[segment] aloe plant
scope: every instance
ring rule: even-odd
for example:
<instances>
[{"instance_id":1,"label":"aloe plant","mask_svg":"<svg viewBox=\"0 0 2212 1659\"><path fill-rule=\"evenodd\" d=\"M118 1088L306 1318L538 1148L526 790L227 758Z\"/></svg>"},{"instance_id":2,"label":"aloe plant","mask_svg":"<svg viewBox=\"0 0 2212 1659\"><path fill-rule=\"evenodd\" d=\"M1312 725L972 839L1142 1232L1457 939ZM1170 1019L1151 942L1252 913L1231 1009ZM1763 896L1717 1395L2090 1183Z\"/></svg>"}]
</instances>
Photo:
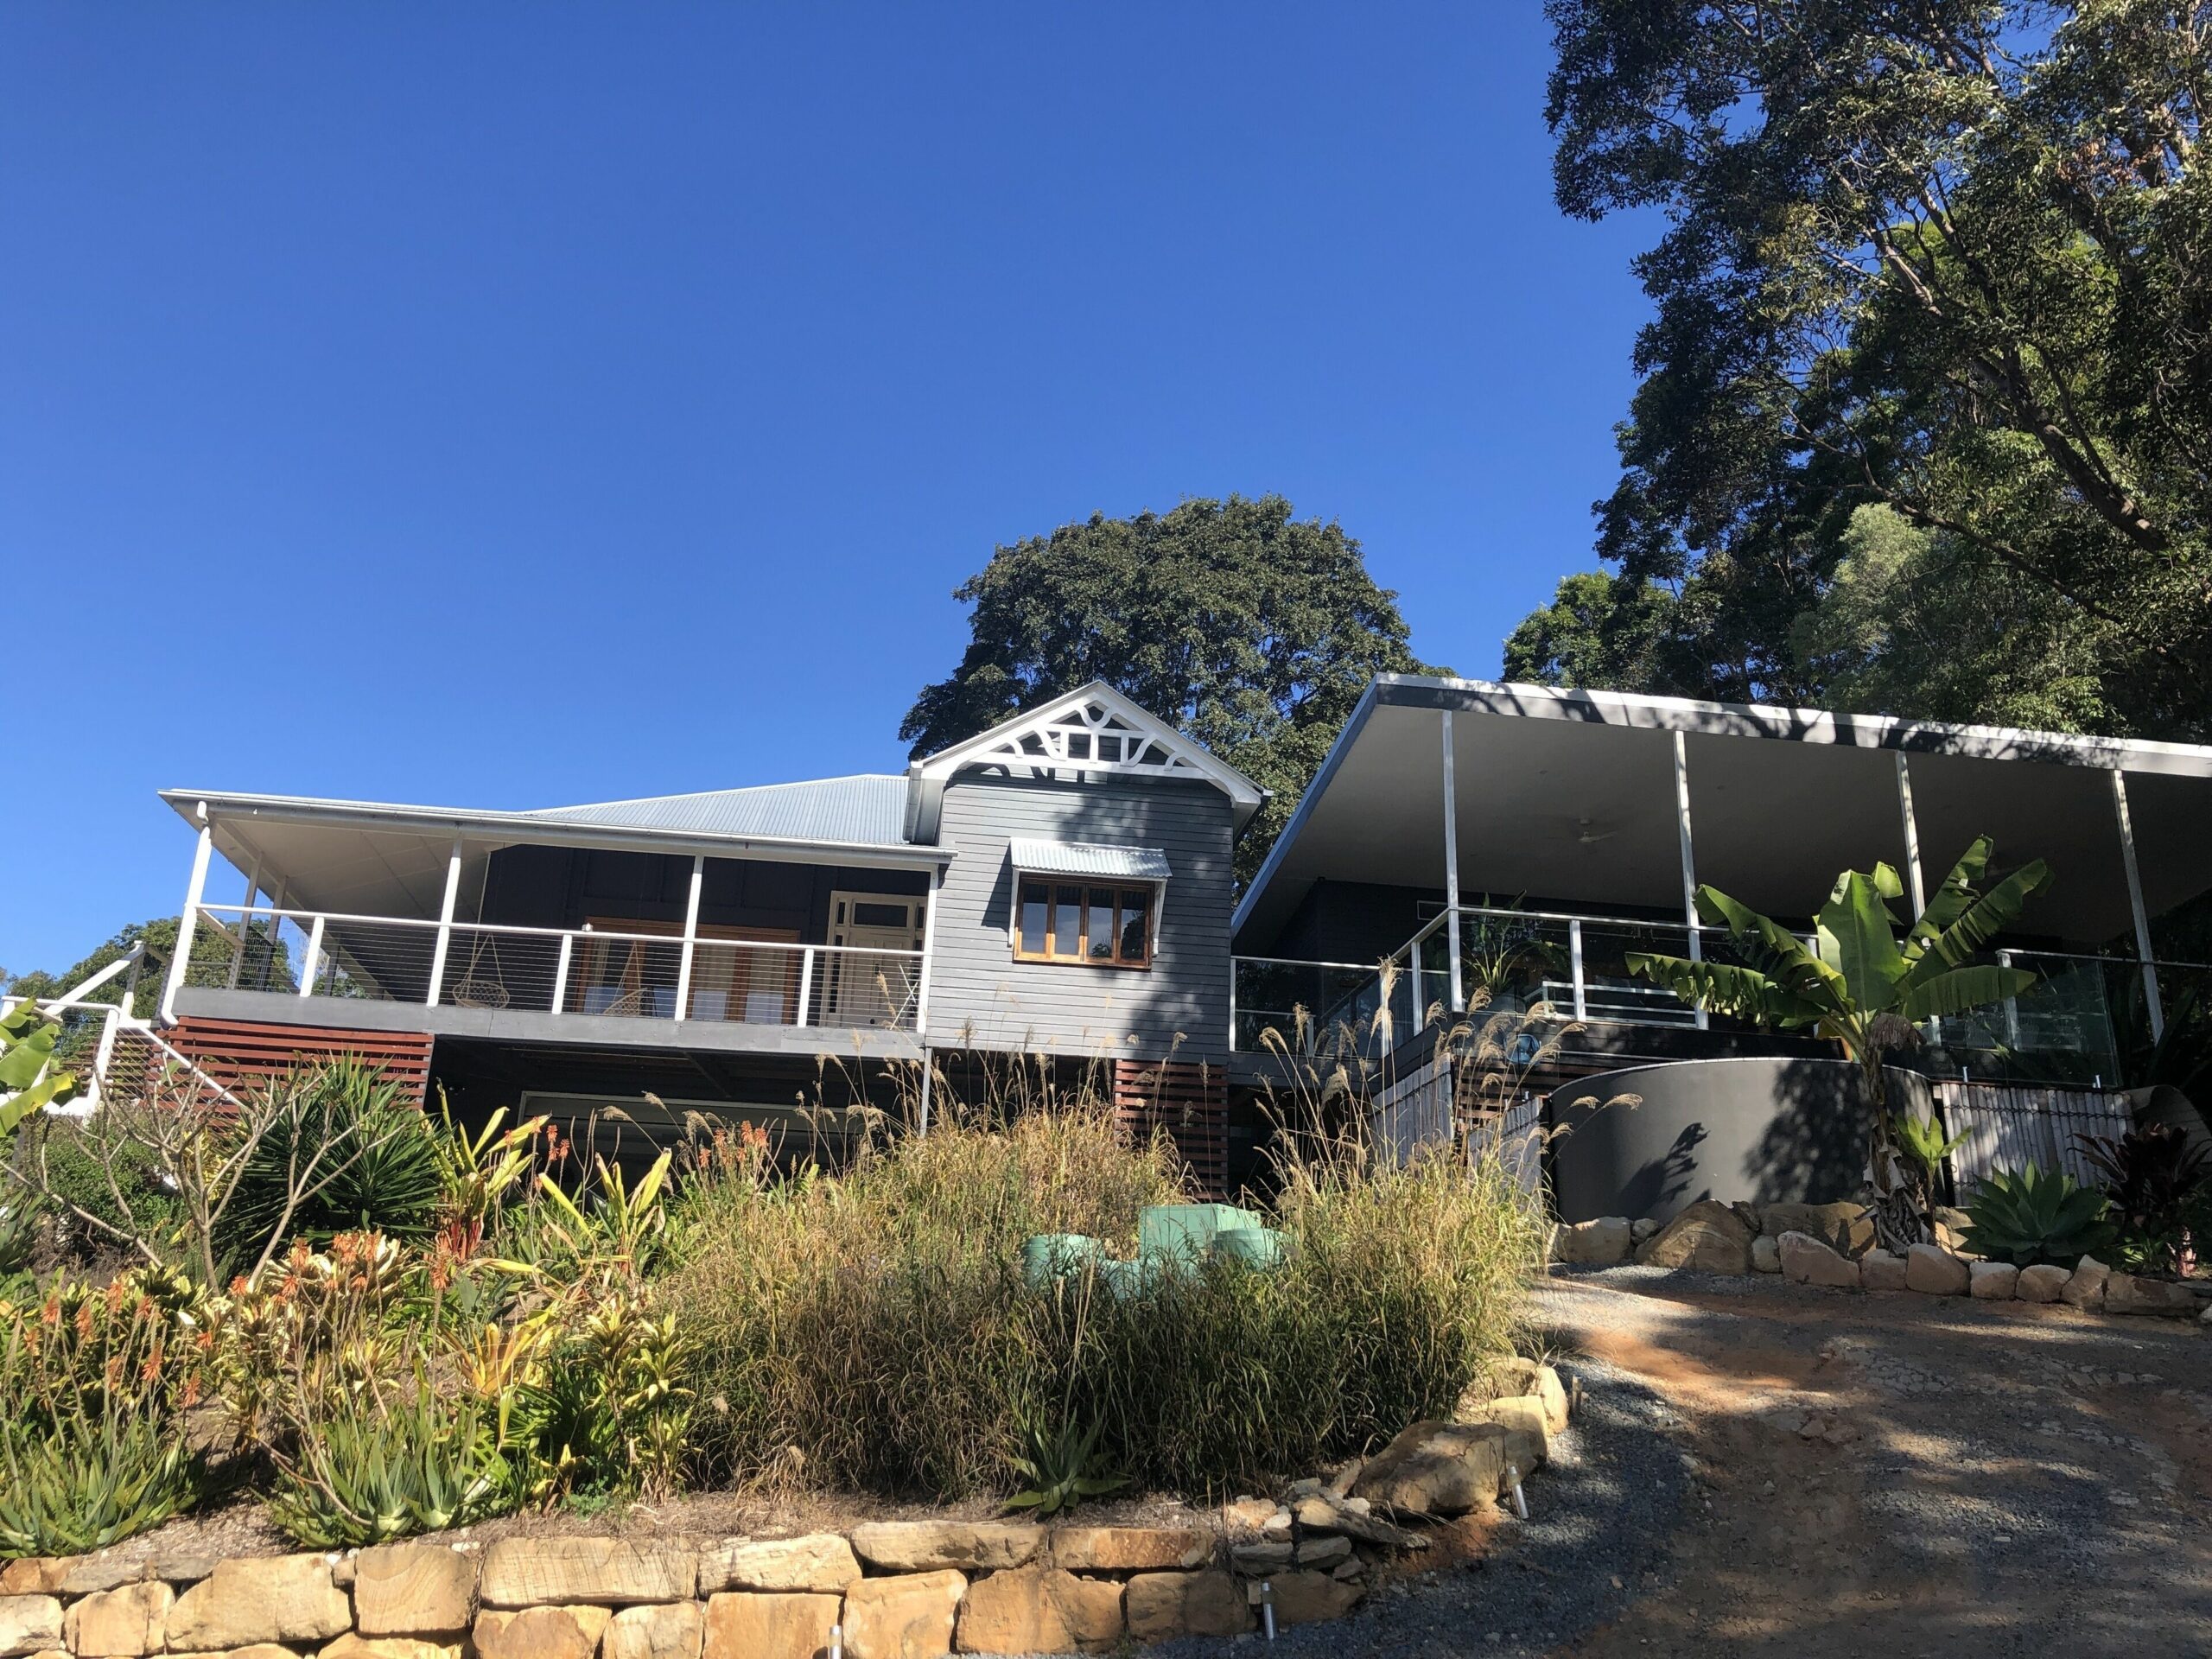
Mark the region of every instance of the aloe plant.
<instances>
[{"instance_id":1,"label":"aloe plant","mask_svg":"<svg viewBox=\"0 0 2212 1659\"><path fill-rule=\"evenodd\" d=\"M190 1504L203 1484L203 1459L188 1446L178 1424L166 1414L145 1410L109 1396L96 1411L77 1402L48 1421L21 1414L0 1428L0 1556L62 1556L97 1550L156 1527Z\"/></svg>"},{"instance_id":2,"label":"aloe plant","mask_svg":"<svg viewBox=\"0 0 2212 1659\"><path fill-rule=\"evenodd\" d=\"M1967 1205L1969 1222L1963 1238L1968 1249L1986 1257L2024 1267L2044 1262L2068 1267L2112 1245L2116 1233L2107 1218L2108 1202L2102 1193L2083 1187L2063 1172L2045 1175L2032 1160L2017 1172L1994 1170L1980 1182Z\"/></svg>"},{"instance_id":3,"label":"aloe plant","mask_svg":"<svg viewBox=\"0 0 2212 1659\"><path fill-rule=\"evenodd\" d=\"M1088 1472L1099 1434L1097 1425L1081 1432L1067 1422L1055 1433L1046 1431L1040 1423L1032 1423L1027 1432L1025 1453L1012 1459L1014 1467L1029 1484L1006 1502L1007 1510L1032 1510L1041 1518L1073 1510L1085 1498L1105 1495L1128 1484L1126 1477L1091 1475Z\"/></svg>"},{"instance_id":4,"label":"aloe plant","mask_svg":"<svg viewBox=\"0 0 2212 1659\"><path fill-rule=\"evenodd\" d=\"M1897 1136L1883 1072L1885 1052L1910 1039L1913 1025L2015 997L2037 982L2032 971L1972 960L2051 879L2044 861L2032 861L1981 893L1993 842L1985 836L1973 842L1900 939L1890 903L1903 895L1903 885L1891 866L1842 873L1815 920L1815 944L1809 946L1786 927L1707 884L1696 889L1698 912L1709 925L1722 926L1757 966L1630 952L1627 967L1701 1008L1785 1029L1806 1029L1837 1042L1860 1069L1872 1115L1868 1156L1875 1221L1885 1243L1895 1247L1934 1236L1933 1190Z\"/></svg>"}]
</instances>

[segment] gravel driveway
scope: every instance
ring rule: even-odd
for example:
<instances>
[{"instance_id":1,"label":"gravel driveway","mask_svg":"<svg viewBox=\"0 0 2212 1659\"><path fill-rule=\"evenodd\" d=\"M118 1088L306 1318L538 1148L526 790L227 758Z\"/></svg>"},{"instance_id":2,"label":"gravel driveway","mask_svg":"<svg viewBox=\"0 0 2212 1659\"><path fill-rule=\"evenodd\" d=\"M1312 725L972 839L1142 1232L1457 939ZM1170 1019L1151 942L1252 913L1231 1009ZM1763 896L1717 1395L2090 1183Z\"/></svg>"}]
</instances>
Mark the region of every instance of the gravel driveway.
<instances>
[{"instance_id":1,"label":"gravel driveway","mask_svg":"<svg viewBox=\"0 0 2212 1659\"><path fill-rule=\"evenodd\" d=\"M1629 1268L1555 1278L1539 1297L1562 1368L1586 1395L1554 1467L1530 1485L1533 1520L1503 1523L1482 1560L1382 1593L1342 1624L1287 1631L1274 1650L1353 1659L1533 1654L1994 1659L1994 1656L2212 1656L2212 1339L2195 1325L2091 1318L2067 1308L1832 1291ZM1179 1659L1250 1651L1249 1641L1160 1649Z\"/></svg>"}]
</instances>

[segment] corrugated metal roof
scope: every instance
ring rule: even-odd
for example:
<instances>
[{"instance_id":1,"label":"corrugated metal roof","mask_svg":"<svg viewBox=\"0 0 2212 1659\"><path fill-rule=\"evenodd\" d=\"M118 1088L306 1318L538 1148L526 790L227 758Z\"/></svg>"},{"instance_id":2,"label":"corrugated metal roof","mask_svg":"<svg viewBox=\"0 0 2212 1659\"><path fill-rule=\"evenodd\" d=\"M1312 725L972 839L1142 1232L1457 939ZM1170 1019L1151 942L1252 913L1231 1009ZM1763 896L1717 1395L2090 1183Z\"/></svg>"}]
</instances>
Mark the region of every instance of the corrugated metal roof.
<instances>
[{"instance_id":1,"label":"corrugated metal roof","mask_svg":"<svg viewBox=\"0 0 2212 1659\"><path fill-rule=\"evenodd\" d=\"M525 816L567 823L809 842L893 847L906 845L902 830L907 780L900 775L862 774L805 782L770 785L540 810Z\"/></svg>"},{"instance_id":2,"label":"corrugated metal roof","mask_svg":"<svg viewBox=\"0 0 2212 1659\"><path fill-rule=\"evenodd\" d=\"M1164 850L1150 848L1016 838L1010 842L1011 858L1016 869L1039 874L1162 881L1170 878L1170 865Z\"/></svg>"}]
</instances>

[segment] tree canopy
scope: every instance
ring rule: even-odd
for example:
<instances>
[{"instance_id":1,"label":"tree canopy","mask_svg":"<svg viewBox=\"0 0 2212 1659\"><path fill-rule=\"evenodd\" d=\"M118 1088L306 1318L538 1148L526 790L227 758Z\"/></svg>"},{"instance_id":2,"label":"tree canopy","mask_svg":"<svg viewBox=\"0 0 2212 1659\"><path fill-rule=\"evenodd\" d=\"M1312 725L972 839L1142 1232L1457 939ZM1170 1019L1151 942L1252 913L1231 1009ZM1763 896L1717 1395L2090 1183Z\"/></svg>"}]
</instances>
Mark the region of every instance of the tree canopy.
<instances>
[{"instance_id":1,"label":"tree canopy","mask_svg":"<svg viewBox=\"0 0 2212 1659\"><path fill-rule=\"evenodd\" d=\"M986 567L954 592L972 608L970 643L952 677L924 688L899 730L916 757L932 753L1094 678L1103 680L1243 771L1272 795L1237 849L1240 880L1255 871L1370 680L1382 672L1441 672L1414 657L1395 594L1372 582L1358 543L1334 522L1294 519L1290 502L1273 494L1256 499L1189 499L1166 513L1091 518L996 549Z\"/></svg>"},{"instance_id":2,"label":"tree canopy","mask_svg":"<svg viewBox=\"0 0 2212 1659\"><path fill-rule=\"evenodd\" d=\"M1550 0L1558 57L1548 94L1559 204L1577 216L1656 208L1666 229L1635 267L1656 309L1635 348L1640 385L1619 434L1621 483L1596 509L1602 572L1573 576L1507 641L1509 676L1713 696L1871 703L1889 712L2179 737L2212 734L2212 182L2198 148L2212 62L2212 3L1935 0L1904 7L1865 0Z\"/></svg>"}]
</instances>

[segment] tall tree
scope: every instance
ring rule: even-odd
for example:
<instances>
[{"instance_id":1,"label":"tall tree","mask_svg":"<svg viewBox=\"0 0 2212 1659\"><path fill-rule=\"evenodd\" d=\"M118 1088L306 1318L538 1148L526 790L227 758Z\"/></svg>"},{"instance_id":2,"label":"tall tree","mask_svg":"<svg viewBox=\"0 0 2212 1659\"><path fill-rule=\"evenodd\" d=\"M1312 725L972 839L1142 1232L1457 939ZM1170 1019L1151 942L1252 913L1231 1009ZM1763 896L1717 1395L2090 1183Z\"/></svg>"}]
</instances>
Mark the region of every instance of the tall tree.
<instances>
[{"instance_id":1,"label":"tall tree","mask_svg":"<svg viewBox=\"0 0 2212 1659\"><path fill-rule=\"evenodd\" d=\"M1559 204L1578 216L1657 207L1668 228L1636 268L1656 308L1635 352L1642 381L1620 434L1623 483L1599 508L1599 550L1618 577L1566 636L1542 612L1517 639L1514 668L1564 679L1583 671L1579 639L1635 638L1656 610L1666 649L1597 657L1597 668L1662 690L1792 696L1879 694L1901 711L1994 717L2023 704L2057 724L2178 737L2212 730L2212 184L2199 145L2212 68L2212 4L2202 0L1549 0L1559 59L1548 90ZM1926 582L1941 579L1979 613L2024 620L2009 651L1974 650L1970 665L1924 649ZM1860 508L1876 504L1918 538L1914 560L1887 559L1895 580L1871 583ZM1816 620L1856 556L1858 626L1845 641Z\"/></svg>"},{"instance_id":2,"label":"tall tree","mask_svg":"<svg viewBox=\"0 0 2212 1659\"><path fill-rule=\"evenodd\" d=\"M1239 880L1250 878L1371 678L1384 672L1447 672L1414 658L1394 594L1372 582L1358 543L1334 522L1294 519L1290 502L1273 494L1256 499L1189 499L1167 513L1091 518L996 549L986 567L954 592L972 608L970 643L952 677L924 688L899 730L916 757L932 753L1094 678L1103 680L1243 771L1272 795L1237 849Z\"/></svg>"}]
</instances>

